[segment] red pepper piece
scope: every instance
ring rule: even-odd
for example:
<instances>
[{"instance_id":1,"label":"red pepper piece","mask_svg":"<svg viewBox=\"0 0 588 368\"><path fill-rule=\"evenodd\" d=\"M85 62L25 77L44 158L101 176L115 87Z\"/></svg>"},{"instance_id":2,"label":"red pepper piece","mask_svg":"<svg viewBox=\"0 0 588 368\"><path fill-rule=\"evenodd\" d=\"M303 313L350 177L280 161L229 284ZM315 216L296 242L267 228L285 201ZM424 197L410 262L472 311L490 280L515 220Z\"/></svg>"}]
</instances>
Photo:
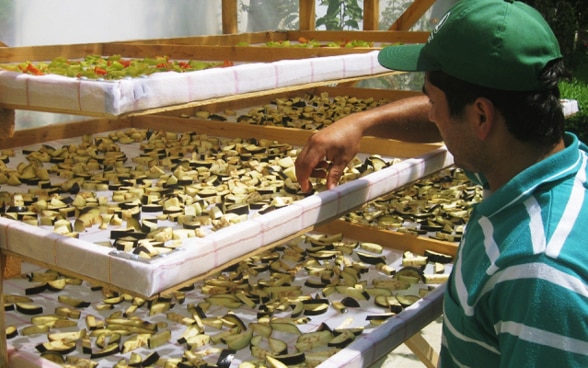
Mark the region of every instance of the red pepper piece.
<instances>
[{"instance_id":1,"label":"red pepper piece","mask_svg":"<svg viewBox=\"0 0 588 368\"><path fill-rule=\"evenodd\" d=\"M98 75L104 76L108 74L108 71L101 67L97 66L94 68L94 72Z\"/></svg>"}]
</instances>

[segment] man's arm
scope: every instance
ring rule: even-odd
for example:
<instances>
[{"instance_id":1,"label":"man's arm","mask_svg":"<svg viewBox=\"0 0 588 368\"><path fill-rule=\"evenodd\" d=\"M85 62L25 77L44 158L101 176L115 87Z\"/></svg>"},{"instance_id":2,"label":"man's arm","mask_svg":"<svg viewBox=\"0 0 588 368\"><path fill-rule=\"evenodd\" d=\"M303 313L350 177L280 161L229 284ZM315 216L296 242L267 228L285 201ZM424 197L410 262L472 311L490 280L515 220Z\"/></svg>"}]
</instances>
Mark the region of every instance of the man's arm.
<instances>
[{"instance_id":1,"label":"man's arm","mask_svg":"<svg viewBox=\"0 0 588 368\"><path fill-rule=\"evenodd\" d=\"M428 113L430 108L427 97L423 95L400 100L368 110L350 115L336 122L312 135L296 160L296 175L303 191L311 190L309 178L313 176L327 176L327 189L336 186L346 166L358 153L360 141L363 136L375 136L384 138L423 143L438 142L442 139L435 125L428 120Z\"/></svg>"}]
</instances>

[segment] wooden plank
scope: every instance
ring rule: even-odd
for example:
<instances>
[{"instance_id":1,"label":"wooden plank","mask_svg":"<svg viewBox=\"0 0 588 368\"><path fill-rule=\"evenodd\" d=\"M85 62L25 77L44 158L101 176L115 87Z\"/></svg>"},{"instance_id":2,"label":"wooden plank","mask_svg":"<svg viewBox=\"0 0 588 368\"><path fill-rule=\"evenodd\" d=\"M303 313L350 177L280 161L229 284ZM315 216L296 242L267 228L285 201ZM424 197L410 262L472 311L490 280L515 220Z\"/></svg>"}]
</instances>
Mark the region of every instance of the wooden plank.
<instances>
[{"instance_id":1,"label":"wooden plank","mask_svg":"<svg viewBox=\"0 0 588 368\"><path fill-rule=\"evenodd\" d=\"M2 276L6 279L11 278L20 277L22 272L21 264L21 260L17 257L7 256L3 270L3 274Z\"/></svg>"},{"instance_id":2,"label":"wooden plank","mask_svg":"<svg viewBox=\"0 0 588 368\"><path fill-rule=\"evenodd\" d=\"M0 48L0 62L7 63L29 61L50 61L57 57L76 58L81 58L88 55L97 54L102 54L102 48L103 44L99 43L89 43L85 44L57 45L43 46L3 47Z\"/></svg>"},{"instance_id":3,"label":"wooden plank","mask_svg":"<svg viewBox=\"0 0 588 368\"><path fill-rule=\"evenodd\" d=\"M315 0L299 0L299 29L308 31L315 30L316 23L316 19Z\"/></svg>"},{"instance_id":4,"label":"wooden plank","mask_svg":"<svg viewBox=\"0 0 588 368\"><path fill-rule=\"evenodd\" d=\"M424 338L420 332L418 332L404 342L404 343L415 355L427 368L434 368L438 367L439 355Z\"/></svg>"},{"instance_id":5,"label":"wooden plank","mask_svg":"<svg viewBox=\"0 0 588 368\"><path fill-rule=\"evenodd\" d=\"M281 142L295 145L299 145L307 141L312 132L298 129L293 129L273 127L261 127L253 125L197 119L174 118L167 116L138 116L132 117L132 121L133 127L138 128L160 130L183 132L192 131L198 133L227 138L251 138L251 137L277 140Z\"/></svg>"},{"instance_id":6,"label":"wooden plank","mask_svg":"<svg viewBox=\"0 0 588 368\"><path fill-rule=\"evenodd\" d=\"M235 46L242 42L253 44L263 44L268 41L282 41L286 40L295 41L302 37L326 42L330 41L337 42L353 40L359 40L377 43L418 43L425 42L430 32L382 31L306 31L266 32L238 35L195 37L149 40L139 40L124 42L94 43L83 44L13 47L0 47L0 63L10 63L28 61L48 61L60 57L73 59L95 54L105 56L117 54L127 57L134 57L139 58L160 56L165 55L175 59L222 60L253 61L272 61L284 59L295 59L374 51L378 48L276 48L268 47L261 50L257 46L253 47Z\"/></svg>"},{"instance_id":7,"label":"wooden plank","mask_svg":"<svg viewBox=\"0 0 588 368\"><path fill-rule=\"evenodd\" d=\"M359 48L338 50L334 48L321 48L321 50L297 49L291 50L284 48L277 49L271 57L260 56L259 54L268 53L267 48L261 52L257 48L235 47L238 43L262 44L268 41L296 41L301 37L323 41L340 41L357 40L386 43L421 43L426 41L429 32L410 32L400 29L393 32L373 30L357 31L318 31L302 28L297 31L263 32L209 36L202 36L117 42L13 47L0 47L0 62L47 61L59 57L72 58L80 58L94 54L107 56L115 54L119 54L125 57L170 56L171 58L184 59L223 60L230 57L235 60L250 61L279 60L285 58L298 58L346 54L352 52L367 52ZM230 50L216 51L212 48L199 48L195 46L227 46ZM237 0L223 0L223 4L231 4ZM309 6L314 7L314 2L309 1ZM141 47L129 47L137 44ZM280 53L289 53L282 57ZM431 2L435 0L421 0Z\"/></svg>"},{"instance_id":8,"label":"wooden plank","mask_svg":"<svg viewBox=\"0 0 588 368\"><path fill-rule=\"evenodd\" d=\"M123 119L99 119L95 120L86 120L82 121L51 125L42 127L15 131L14 135L9 139L0 139L0 149L20 147L55 140L82 136L85 134L92 134L101 133L114 130L126 128L130 126L130 121Z\"/></svg>"},{"instance_id":9,"label":"wooden plank","mask_svg":"<svg viewBox=\"0 0 588 368\"><path fill-rule=\"evenodd\" d=\"M332 234L336 233L351 234L350 236L357 240L378 243L384 246L404 251L410 251L416 254L424 254L424 250L430 250L454 256L456 255L458 244L449 242L441 241L424 237L419 237L409 234L392 231L378 229L359 225L340 220L336 220L327 224L319 226L315 229L318 231Z\"/></svg>"},{"instance_id":10,"label":"wooden plank","mask_svg":"<svg viewBox=\"0 0 588 368\"><path fill-rule=\"evenodd\" d=\"M329 56L347 55L351 53L365 53L377 50L377 48L314 48L255 46L222 46L200 45L166 45L133 43L133 44L114 43L105 46L104 50L109 54L119 54L128 57L140 58L145 57L153 57L165 55L172 59L180 59L211 61L223 61L225 60L247 62L268 62L280 60L295 60L299 59Z\"/></svg>"},{"instance_id":11,"label":"wooden plank","mask_svg":"<svg viewBox=\"0 0 588 368\"><path fill-rule=\"evenodd\" d=\"M338 86L334 87L319 87L314 90L314 94L320 94L321 92L325 92L329 93L329 96L349 96L366 99L371 97L375 99L385 99L391 101L414 96L422 95L422 92L418 91L402 90L377 89L367 88L362 88L343 86L344 87Z\"/></svg>"},{"instance_id":12,"label":"wooden plank","mask_svg":"<svg viewBox=\"0 0 588 368\"><path fill-rule=\"evenodd\" d=\"M132 44L136 43L141 44L157 44L166 45L170 44L187 45L231 46L236 45L239 43L247 43L251 44L260 43L264 43L268 41L280 41L287 40L288 32L260 31L262 32L254 32L234 34L211 35L203 36L193 36L166 38L149 39L114 42L120 44ZM104 45L108 46L109 44Z\"/></svg>"},{"instance_id":13,"label":"wooden plank","mask_svg":"<svg viewBox=\"0 0 588 368\"><path fill-rule=\"evenodd\" d=\"M6 330L5 313L4 307L0 311L0 368L8 368L8 360L7 341L5 333ZM4 306L3 288L4 280L4 271L6 264L6 255L0 251L0 305Z\"/></svg>"},{"instance_id":14,"label":"wooden plank","mask_svg":"<svg viewBox=\"0 0 588 368\"><path fill-rule=\"evenodd\" d=\"M136 116L132 118L132 125L136 128L183 132L192 131L202 134L230 138L248 138L253 137L273 140L298 146L304 145L313 132L307 130L236 123L205 120L194 118L190 119L157 115L149 116ZM428 144L412 143L372 137L363 137L360 146L360 152L379 154L386 157L409 158L415 157L439 148L439 144Z\"/></svg>"},{"instance_id":15,"label":"wooden plank","mask_svg":"<svg viewBox=\"0 0 588 368\"><path fill-rule=\"evenodd\" d=\"M379 0L364 0L363 5L363 31L374 30L379 30Z\"/></svg>"},{"instance_id":16,"label":"wooden plank","mask_svg":"<svg viewBox=\"0 0 588 368\"><path fill-rule=\"evenodd\" d=\"M432 5L436 0L415 0L398 19L390 26L389 31L408 31L426 12Z\"/></svg>"},{"instance_id":17,"label":"wooden plank","mask_svg":"<svg viewBox=\"0 0 588 368\"><path fill-rule=\"evenodd\" d=\"M15 111L12 109L6 109L0 108L0 141L11 138L14 134L15 128Z\"/></svg>"},{"instance_id":18,"label":"wooden plank","mask_svg":"<svg viewBox=\"0 0 588 368\"><path fill-rule=\"evenodd\" d=\"M224 34L234 34L238 33L237 0L222 0L222 30Z\"/></svg>"},{"instance_id":19,"label":"wooden plank","mask_svg":"<svg viewBox=\"0 0 588 368\"><path fill-rule=\"evenodd\" d=\"M370 31L309 31L299 30L301 31L292 31L288 32L288 39L292 40L296 40L301 37L308 39L314 39L320 41L342 41L357 40L388 44L395 43L421 43L426 41L430 32L418 32L420 31L411 32L402 30L394 31L378 31L376 30Z\"/></svg>"},{"instance_id":20,"label":"wooden plank","mask_svg":"<svg viewBox=\"0 0 588 368\"><path fill-rule=\"evenodd\" d=\"M372 30L356 31L317 31L313 29L307 29L301 28L300 30L278 31L269 31L237 34L202 36L197 36L157 39L125 41L105 43L104 48L108 51L111 45L130 44L186 45L197 46L234 46L240 43L255 44L263 44L269 41L296 41L301 37L325 42L330 41L361 40L374 42L389 43L403 42L404 43L418 43L426 41L429 32L413 31L381 31L376 29ZM113 53L109 51L108 54Z\"/></svg>"},{"instance_id":21,"label":"wooden plank","mask_svg":"<svg viewBox=\"0 0 588 368\"><path fill-rule=\"evenodd\" d=\"M118 117L114 114L110 114L105 112L97 112L81 111L72 106L72 109L64 108L58 108L42 106L20 105L13 104L7 103L0 103L0 109L24 110L33 111L46 112L78 115L91 117L98 118L114 118Z\"/></svg>"}]
</instances>

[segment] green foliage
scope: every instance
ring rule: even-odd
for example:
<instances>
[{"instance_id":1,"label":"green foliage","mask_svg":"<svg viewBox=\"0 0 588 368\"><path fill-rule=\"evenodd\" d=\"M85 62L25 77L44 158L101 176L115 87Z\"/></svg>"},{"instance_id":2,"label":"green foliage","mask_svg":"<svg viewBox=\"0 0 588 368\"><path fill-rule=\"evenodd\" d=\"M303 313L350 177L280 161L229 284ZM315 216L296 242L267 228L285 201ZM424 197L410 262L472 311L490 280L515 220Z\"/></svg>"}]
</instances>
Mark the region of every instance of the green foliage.
<instances>
[{"instance_id":1,"label":"green foliage","mask_svg":"<svg viewBox=\"0 0 588 368\"><path fill-rule=\"evenodd\" d=\"M325 26L326 30L346 30L359 29L359 23L363 18L363 13L362 9L359 5L357 0L321 0L319 5L327 5L327 10L325 15L317 19L316 23L316 27Z\"/></svg>"},{"instance_id":2,"label":"green foliage","mask_svg":"<svg viewBox=\"0 0 588 368\"><path fill-rule=\"evenodd\" d=\"M579 112L566 120L566 129L573 132L584 142L588 142L588 81L582 81L578 79L574 79L569 82L561 82L559 86L560 88L562 98L576 100L578 103Z\"/></svg>"},{"instance_id":3,"label":"green foliage","mask_svg":"<svg viewBox=\"0 0 588 368\"><path fill-rule=\"evenodd\" d=\"M379 30L387 30L403 13L407 9L411 2L406 2L388 1L384 9L382 10L379 22Z\"/></svg>"},{"instance_id":4,"label":"green foliage","mask_svg":"<svg viewBox=\"0 0 588 368\"><path fill-rule=\"evenodd\" d=\"M389 0L381 12L378 28L380 30L386 30L390 28L408 8L412 3L412 1L407 1ZM438 20L431 19L426 16L422 16L411 29L414 31L428 31L432 29Z\"/></svg>"},{"instance_id":5,"label":"green foliage","mask_svg":"<svg viewBox=\"0 0 588 368\"><path fill-rule=\"evenodd\" d=\"M580 62L576 50L577 46L575 42L576 32L579 30L588 28L588 11L584 0L522 0L526 3L536 8L543 16L550 25L559 41L561 50L567 65L571 67L575 66Z\"/></svg>"}]
</instances>

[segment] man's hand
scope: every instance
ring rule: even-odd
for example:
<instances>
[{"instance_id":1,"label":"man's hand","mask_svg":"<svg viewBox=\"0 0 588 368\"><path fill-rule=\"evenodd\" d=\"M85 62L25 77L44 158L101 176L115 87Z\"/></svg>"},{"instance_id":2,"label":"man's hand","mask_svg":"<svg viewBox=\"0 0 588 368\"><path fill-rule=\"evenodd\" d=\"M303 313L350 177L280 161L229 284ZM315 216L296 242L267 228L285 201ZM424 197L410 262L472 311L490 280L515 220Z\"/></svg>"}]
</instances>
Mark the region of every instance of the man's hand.
<instances>
[{"instance_id":1,"label":"man's hand","mask_svg":"<svg viewBox=\"0 0 588 368\"><path fill-rule=\"evenodd\" d=\"M296 175L302 191L308 191L312 189L310 181L310 177L326 178L326 183L327 189L332 189L338 184L339 180L342 176L347 165L355 156L358 152L361 138L363 134L362 130L354 121L353 114L336 122L312 135L298 156L295 163Z\"/></svg>"}]
</instances>

